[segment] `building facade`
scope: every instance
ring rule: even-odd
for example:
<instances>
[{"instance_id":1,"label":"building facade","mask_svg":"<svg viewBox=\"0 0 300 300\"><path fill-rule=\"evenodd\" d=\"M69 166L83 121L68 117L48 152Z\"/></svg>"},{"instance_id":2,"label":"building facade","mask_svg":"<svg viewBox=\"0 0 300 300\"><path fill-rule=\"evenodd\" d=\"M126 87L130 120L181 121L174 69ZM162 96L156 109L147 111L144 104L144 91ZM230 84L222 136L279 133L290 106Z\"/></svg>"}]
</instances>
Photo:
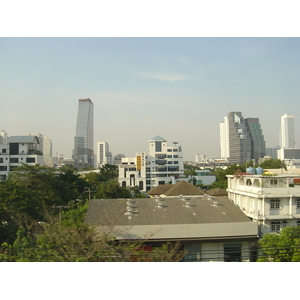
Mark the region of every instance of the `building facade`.
<instances>
[{"instance_id":1,"label":"building facade","mask_svg":"<svg viewBox=\"0 0 300 300\"><path fill-rule=\"evenodd\" d=\"M260 158L264 157L266 152L264 137L262 131L258 118L248 118L244 119L241 112L229 112L227 117L224 117L224 121L220 125L220 142L221 158L225 159L229 159L230 163L242 164L250 160L255 159L257 163Z\"/></svg>"},{"instance_id":2,"label":"building facade","mask_svg":"<svg viewBox=\"0 0 300 300\"><path fill-rule=\"evenodd\" d=\"M94 152L93 148L94 142L94 124L93 120L94 116L94 105L90 98L85 99L79 99L78 104L78 110L76 128L76 135L74 139L74 145L73 158L77 167L82 166L90 165L94 166Z\"/></svg>"},{"instance_id":3,"label":"building facade","mask_svg":"<svg viewBox=\"0 0 300 300\"><path fill-rule=\"evenodd\" d=\"M97 157L97 168L98 168L105 164L113 164L113 158L112 154L109 150L109 146L107 142L103 141L105 142L97 142L97 149L96 153Z\"/></svg>"},{"instance_id":4,"label":"building facade","mask_svg":"<svg viewBox=\"0 0 300 300\"><path fill-rule=\"evenodd\" d=\"M259 175L227 175L228 181L228 198L234 202L246 215L254 221L258 221L260 238L266 233L279 232L283 228L287 226L300 226L300 175L282 174L278 173L267 176Z\"/></svg>"},{"instance_id":5,"label":"building facade","mask_svg":"<svg viewBox=\"0 0 300 300\"><path fill-rule=\"evenodd\" d=\"M34 165L36 164L43 165L43 156L39 149L39 140L37 136L13 136L9 137L5 134L6 137L2 139L2 144L0 144L0 180L6 180L10 172L15 170L18 167L22 165L22 163L30 165Z\"/></svg>"},{"instance_id":6,"label":"building facade","mask_svg":"<svg viewBox=\"0 0 300 300\"><path fill-rule=\"evenodd\" d=\"M245 120L251 139L251 145L252 159L255 159L256 164L260 158L263 158L266 154L266 147L263 133L262 132L261 126L259 122L259 118L246 118Z\"/></svg>"},{"instance_id":7,"label":"building facade","mask_svg":"<svg viewBox=\"0 0 300 300\"><path fill-rule=\"evenodd\" d=\"M156 137L148 141L149 149L148 154L142 153L137 153L136 157L132 158L122 158L122 162L119 166L119 183L123 186L131 187L135 186L139 186L140 190L144 191L148 191L159 185L171 183L171 176L178 176L184 174L184 166L181 146L179 146L177 142L173 142L174 146L169 146L166 140L157 135Z\"/></svg>"},{"instance_id":8,"label":"building facade","mask_svg":"<svg viewBox=\"0 0 300 300\"><path fill-rule=\"evenodd\" d=\"M292 115L286 114L281 117L280 137L280 144L281 148L295 148L295 142L294 123L294 116Z\"/></svg>"}]
</instances>

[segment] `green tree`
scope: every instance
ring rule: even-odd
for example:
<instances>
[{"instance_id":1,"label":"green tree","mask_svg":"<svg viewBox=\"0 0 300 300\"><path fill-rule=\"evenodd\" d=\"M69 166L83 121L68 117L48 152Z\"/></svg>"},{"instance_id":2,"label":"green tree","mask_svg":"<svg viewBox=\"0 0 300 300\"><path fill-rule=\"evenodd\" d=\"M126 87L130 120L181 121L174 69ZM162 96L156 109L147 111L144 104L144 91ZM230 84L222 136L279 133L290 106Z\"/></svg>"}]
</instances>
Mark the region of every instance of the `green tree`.
<instances>
[{"instance_id":1,"label":"green tree","mask_svg":"<svg viewBox=\"0 0 300 300\"><path fill-rule=\"evenodd\" d=\"M257 261L264 262L272 261L275 262L300 262L300 227L290 226L283 229L280 234L265 234L259 243L262 250L263 254Z\"/></svg>"},{"instance_id":2,"label":"green tree","mask_svg":"<svg viewBox=\"0 0 300 300\"><path fill-rule=\"evenodd\" d=\"M107 181L112 180L118 178L118 166L109 164L104 164L100 169L101 182L102 181Z\"/></svg>"},{"instance_id":3,"label":"green tree","mask_svg":"<svg viewBox=\"0 0 300 300\"><path fill-rule=\"evenodd\" d=\"M131 197L131 193L129 189L124 187L121 187L118 182L117 180L109 180L111 181L103 182L99 185L95 196L98 198L106 199L121 198L129 198Z\"/></svg>"},{"instance_id":4,"label":"green tree","mask_svg":"<svg viewBox=\"0 0 300 300\"><path fill-rule=\"evenodd\" d=\"M113 236L110 232L100 235L95 228L83 223L84 210L86 205L73 209L72 213L68 212L62 215L62 221L50 215L45 216L47 223L39 224L33 221L31 223L21 222L25 225L19 227L15 240L12 244L2 243L2 251L0 251L0 261L35 262L77 262L118 261L146 261L179 261L183 258L184 253L179 244L163 244L162 246L149 249L149 246L145 246L142 242L122 242L114 241ZM74 216L79 216L76 220L74 222Z\"/></svg>"},{"instance_id":5,"label":"green tree","mask_svg":"<svg viewBox=\"0 0 300 300\"><path fill-rule=\"evenodd\" d=\"M267 160L266 160L260 164L261 167L265 169L277 169L282 168L282 161L279 159L269 159Z\"/></svg>"}]
</instances>

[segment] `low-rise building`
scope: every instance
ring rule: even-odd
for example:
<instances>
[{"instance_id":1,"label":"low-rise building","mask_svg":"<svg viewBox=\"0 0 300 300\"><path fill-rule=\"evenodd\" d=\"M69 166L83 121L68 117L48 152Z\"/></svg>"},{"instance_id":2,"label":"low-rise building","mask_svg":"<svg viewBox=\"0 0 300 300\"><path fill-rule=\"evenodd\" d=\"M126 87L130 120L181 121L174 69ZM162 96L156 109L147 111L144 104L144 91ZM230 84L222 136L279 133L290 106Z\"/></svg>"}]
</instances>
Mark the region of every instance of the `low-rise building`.
<instances>
[{"instance_id":1,"label":"low-rise building","mask_svg":"<svg viewBox=\"0 0 300 300\"><path fill-rule=\"evenodd\" d=\"M292 174L270 173L270 169L267 175L261 174L257 175L247 174L227 175L228 181L228 198L234 202L247 216L258 223L259 227L259 233L261 237L266 233L279 232L283 228L287 226L300 226L300 174Z\"/></svg>"},{"instance_id":2,"label":"low-rise building","mask_svg":"<svg viewBox=\"0 0 300 300\"><path fill-rule=\"evenodd\" d=\"M34 165L36 164L43 165L43 155L39 148L39 140L37 136L30 135L28 136L13 136L3 139L4 143L0 144L0 180L6 180L8 174L16 168L22 165L22 163L30 165Z\"/></svg>"},{"instance_id":3,"label":"low-rise building","mask_svg":"<svg viewBox=\"0 0 300 300\"><path fill-rule=\"evenodd\" d=\"M160 197L135 199L97 199L91 200L84 222L93 225L100 234L112 236L114 241L140 241L151 247L159 246L165 242L179 243L186 254L183 261L256 261L257 251L258 230L257 223L252 221L226 197L215 198L207 195L203 195L193 198L187 196L169 197L162 198Z\"/></svg>"}]
</instances>

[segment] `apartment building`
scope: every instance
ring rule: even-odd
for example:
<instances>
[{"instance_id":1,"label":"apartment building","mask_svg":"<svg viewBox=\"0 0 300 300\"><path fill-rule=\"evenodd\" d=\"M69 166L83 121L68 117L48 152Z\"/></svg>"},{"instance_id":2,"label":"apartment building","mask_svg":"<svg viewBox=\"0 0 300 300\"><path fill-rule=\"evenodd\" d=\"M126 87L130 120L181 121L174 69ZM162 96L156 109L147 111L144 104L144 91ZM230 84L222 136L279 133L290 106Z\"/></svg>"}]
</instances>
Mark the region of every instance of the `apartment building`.
<instances>
[{"instance_id":1,"label":"apartment building","mask_svg":"<svg viewBox=\"0 0 300 300\"><path fill-rule=\"evenodd\" d=\"M283 228L287 226L300 226L300 174L276 174L274 173L267 176L262 174L231 175L227 175L228 181L228 198L234 202L246 215L254 221L258 221L260 238L266 233L279 232Z\"/></svg>"},{"instance_id":2,"label":"apartment building","mask_svg":"<svg viewBox=\"0 0 300 300\"><path fill-rule=\"evenodd\" d=\"M184 166L181 146L179 146L177 142L173 142L173 146L169 146L166 140L159 136L156 136L148 141L149 149L147 156L144 152L138 153L132 158L122 158L122 162L119 166L119 181L120 185L129 187L138 186L141 191L148 191L159 185L170 183L172 176L179 176L184 174Z\"/></svg>"},{"instance_id":3,"label":"apartment building","mask_svg":"<svg viewBox=\"0 0 300 300\"><path fill-rule=\"evenodd\" d=\"M42 153L39 149L39 140L37 136L30 135L28 136L14 136L8 137L5 135L7 137L0 139L3 141L0 145L0 180L6 180L8 174L16 168L22 165L22 163L32 165L38 164L43 165L43 157Z\"/></svg>"}]
</instances>

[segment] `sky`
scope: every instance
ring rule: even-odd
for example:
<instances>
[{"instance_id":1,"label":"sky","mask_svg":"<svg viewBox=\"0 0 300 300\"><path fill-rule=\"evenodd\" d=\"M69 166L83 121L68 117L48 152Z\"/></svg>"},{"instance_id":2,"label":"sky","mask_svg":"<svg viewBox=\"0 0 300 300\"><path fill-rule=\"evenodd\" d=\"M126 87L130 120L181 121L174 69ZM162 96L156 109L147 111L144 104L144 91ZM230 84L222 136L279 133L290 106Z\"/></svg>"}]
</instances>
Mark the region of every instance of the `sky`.
<instances>
[{"instance_id":1,"label":"sky","mask_svg":"<svg viewBox=\"0 0 300 300\"><path fill-rule=\"evenodd\" d=\"M279 144L279 134L280 118L285 113L295 115L296 147L300 145L299 133L300 115L300 54L300 39L296 37L271 38L205 37L57 37L1 37L0 42L0 76L1 130L6 130L9 136L27 133L41 133L53 139L53 156L63 154L65 158L71 157L74 141L78 104L79 98L90 98L94 104L94 142L107 141L113 155L121 153L129 157L134 156L136 152L148 152L148 140L158 135L167 140L170 146L175 141L182 145L184 160L195 160L195 154L204 154L209 158L220 157L219 126L230 111L241 111L244 117L259 117L267 147L273 147Z\"/></svg>"}]
</instances>

